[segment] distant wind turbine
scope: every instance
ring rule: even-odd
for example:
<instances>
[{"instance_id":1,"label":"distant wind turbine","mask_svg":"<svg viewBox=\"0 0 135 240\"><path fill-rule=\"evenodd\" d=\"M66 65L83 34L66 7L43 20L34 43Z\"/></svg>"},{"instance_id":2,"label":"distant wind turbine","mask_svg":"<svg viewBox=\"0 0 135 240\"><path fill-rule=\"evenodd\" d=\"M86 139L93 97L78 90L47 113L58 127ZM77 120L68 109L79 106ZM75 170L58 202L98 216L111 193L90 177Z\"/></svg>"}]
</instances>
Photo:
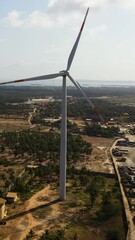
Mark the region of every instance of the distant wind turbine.
<instances>
[{"instance_id":1,"label":"distant wind turbine","mask_svg":"<svg viewBox=\"0 0 135 240\"><path fill-rule=\"evenodd\" d=\"M103 119L101 115L99 113L97 109L85 93L83 89L78 82L73 79L69 73L70 68L75 55L80 38L83 30L84 26L89 10L89 8L88 8L85 15L82 25L76 40L70 54L68 59L67 66L66 70L61 71L58 73L51 74L34 77L28 78L12 81L0 83L0 85L15 83L30 81L40 80L44 80L53 79L58 77L62 77L63 78L62 97L62 110L61 129L61 134L60 153L60 198L61 200L65 200L66 198L66 168L67 148L67 96L66 81L66 77L68 77L81 93L90 105L95 113L100 117L101 121L103 121Z\"/></svg>"}]
</instances>

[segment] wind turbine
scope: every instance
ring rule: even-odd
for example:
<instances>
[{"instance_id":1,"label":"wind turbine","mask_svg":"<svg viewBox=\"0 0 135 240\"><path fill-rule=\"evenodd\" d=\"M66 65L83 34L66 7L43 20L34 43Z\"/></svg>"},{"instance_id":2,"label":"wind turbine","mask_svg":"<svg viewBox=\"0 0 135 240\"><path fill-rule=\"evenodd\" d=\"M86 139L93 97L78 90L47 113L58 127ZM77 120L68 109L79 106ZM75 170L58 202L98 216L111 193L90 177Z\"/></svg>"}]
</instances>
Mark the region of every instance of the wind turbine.
<instances>
[{"instance_id":1,"label":"wind turbine","mask_svg":"<svg viewBox=\"0 0 135 240\"><path fill-rule=\"evenodd\" d=\"M16 80L14 81L0 83L0 85L15 83L30 81L40 80L44 80L53 79L58 77L62 77L63 78L62 95L62 111L61 130L61 134L60 153L60 198L61 200L65 200L66 198L66 167L67 147L67 96L66 81L66 77L68 77L77 88L79 90L90 105L95 113L100 116L101 121L103 121L103 119L101 115L100 115L95 107L88 97L85 93L83 89L78 82L73 79L69 73L70 68L75 55L80 38L83 30L84 26L89 10L89 8L88 8L85 15L82 25L76 40L74 44L68 59L67 66L66 70L61 71L58 73L51 74L34 77Z\"/></svg>"}]
</instances>

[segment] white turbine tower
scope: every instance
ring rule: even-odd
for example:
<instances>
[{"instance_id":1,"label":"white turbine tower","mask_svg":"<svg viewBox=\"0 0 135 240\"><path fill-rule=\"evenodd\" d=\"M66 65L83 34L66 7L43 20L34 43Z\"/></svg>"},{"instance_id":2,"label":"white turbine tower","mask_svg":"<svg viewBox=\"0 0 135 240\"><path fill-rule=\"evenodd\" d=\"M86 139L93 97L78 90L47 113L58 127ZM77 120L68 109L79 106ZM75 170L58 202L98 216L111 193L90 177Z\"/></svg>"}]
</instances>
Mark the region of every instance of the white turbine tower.
<instances>
[{"instance_id":1,"label":"white turbine tower","mask_svg":"<svg viewBox=\"0 0 135 240\"><path fill-rule=\"evenodd\" d=\"M72 49L68 59L67 66L66 70L62 71L61 71L58 73L45 75L34 77L17 80L13 81L0 83L0 85L23 82L29 81L40 80L44 80L53 79L59 77L63 77L62 97L62 111L61 130L61 134L60 153L60 198L61 200L65 200L66 198L66 168L67 148L67 96L66 81L66 77L68 77L77 88L79 90L95 112L100 118L102 122L103 120L102 116L98 113L98 111L90 100L85 93L79 83L72 78L69 73L70 68L76 51L81 35L88 13L89 9L89 7L86 12L85 17L78 35L74 45Z\"/></svg>"}]
</instances>

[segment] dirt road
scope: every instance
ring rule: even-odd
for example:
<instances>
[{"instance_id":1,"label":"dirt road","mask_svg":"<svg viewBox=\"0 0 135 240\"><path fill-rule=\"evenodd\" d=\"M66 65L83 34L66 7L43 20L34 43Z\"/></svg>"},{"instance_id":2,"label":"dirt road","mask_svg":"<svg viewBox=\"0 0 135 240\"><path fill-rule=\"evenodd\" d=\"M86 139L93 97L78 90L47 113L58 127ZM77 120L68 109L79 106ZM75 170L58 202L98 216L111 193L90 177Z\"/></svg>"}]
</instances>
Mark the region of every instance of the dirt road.
<instances>
[{"instance_id":1,"label":"dirt road","mask_svg":"<svg viewBox=\"0 0 135 240\"><path fill-rule=\"evenodd\" d=\"M24 210L19 213L15 214L8 219L8 216L7 219L7 223L10 227L8 231L6 235L3 239L8 240L23 240L26 236L28 233L30 229L35 230L36 230L36 239L43 231L44 230L51 227L53 225L49 224L54 221L58 217L60 213L59 206L58 195L57 190L53 189L50 188L50 185L47 185L46 187L32 196L24 205ZM51 211L49 215L47 211Z\"/></svg>"},{"instance_id":2,"label":"dirt road","mask_svg":"<svg viewBox=\"0 0 135 240\"><path fill-rule=\"evenodd\" d=\"M36 111L36 107L35 109L34 107L33 112L29 113L28 122L31 126L32 125L31 120Z\"/></svg>"}]
</instances>

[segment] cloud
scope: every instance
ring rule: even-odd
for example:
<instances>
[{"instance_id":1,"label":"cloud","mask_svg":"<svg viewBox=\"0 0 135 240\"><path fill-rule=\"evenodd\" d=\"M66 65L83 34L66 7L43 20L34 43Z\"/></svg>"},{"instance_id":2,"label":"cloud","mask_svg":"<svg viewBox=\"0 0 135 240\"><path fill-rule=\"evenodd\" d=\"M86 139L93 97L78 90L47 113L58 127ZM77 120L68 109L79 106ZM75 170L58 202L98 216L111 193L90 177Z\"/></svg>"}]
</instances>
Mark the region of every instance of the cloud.
<instances>
[{"instance_id":1,"label":"cloud","mask_svg":"<svg viewBox=\"0 0 135 240\"><path fill-rule=\"evenodd\" d=\"M20 19L21 13L15 10L13 10L13 11L8 13L8 16L3 19L2 22L4 22L14 27L18 27L22 25L23 23L24 22Z\"/></svg>"},{"instance_id":2,"label":"cloud","mask_svg":"<svg viewBox=\"0 0 135 240\"><path fill-rule=\"evenodd\" d=\"M24 27L25 28L36 28L34 27L41 28L49 28L53 27L57 25L59 26L63 26L69 23L69 24L77 20L77 21L81 19L82 19L82 15L78 12L70 12L70 16L69 18L69 14L65 14L65 12L59 13L58 15L56 14L51 14L36 10L31 13L26 15L26 13L15 10L9 12L7 16L4 18L0 20L0 24L1 23L8 26L16 28Z\"/></svg>"},{"instance_id":3,"label":"cloud","mask_svg":"<svg viewBox=\"0 0 135 240\"><path fill-rule=\"evenodd\" d=\"M10 12L9 12L7 16L8 17L3 18L0 22L8 26L10 26L16 28L24 27L27 28L36 28L34 27L41 28L50 28L57 25L62 26L72 22L75 20L76 20L80 19L80 15L77 13L70 13L70 18L68 14L59 14L56 16L55 14L55 16L51 14L50 17L47 13L39 11L34 11L28 15L24 14L24 12L16 11L18 10L14 10Z\"/></svg>"},{"instance_id":4,"label":"cloud","mask_svg":"<svg viewBox=\"0 0 135 240\"><path fill-rule=\"evenodd\" d=\"M61 13L75 11L81 11L87 8L88 7L90 7L90 11L91 9L92 11L101 9L109 5L109 4L111 5L113 3L117 5L118 4L120 4L120 6L125 8L128 9L134 9L135 7L135 0L61 0L63 1L57 0L48 0L48 9L50 12L57 13Z\"/></svg>"},{"instance_id":5,"label":"cloud","mask_svg":"<svg viewBox=\"0 0 135 240\"><path fill-rule=\"evenodd\" d=\"M81 20L82 18L82 10L85 11L87 7L90 7L90 11L98 10L103 8L110 4L114 1L117 5L119 2L121 6L130 7L131 7L135 6L135 0L61 0L63 1L57 0L48 0L48 8L46 12L36 10L28 14L26 12L22 12L17 10L13 10L9 12L7 16L1 20L0 21L8 26L18 28L22 27L27 28L49 28L53 27L57 25L59 26L63 26L69 23L70 24L75 21ZM99 28L91 31L91 35L96 35L98 32L105 31L105 26L101 25L103 26ZM70 11L70 15L69 17L69 13Z\"/></svg>"},{"instance_id":6,"label":"cloud","mask_svg":"<svg viewBox=\"0 0 135 240\"><path fill-rule=\"evenodd\" d=\"M107 30L107 26L104 24L100 24L102 25L97 26L94 28L90 30L90 33L91 37L94 37L98 35L99 33L104 32Z\"/></svg>"},{"instance_id":7,"label":"cloud","mask_svg":"<svg viewBox=\"0 0 135 240\"><path fill-rule=\"evenodd\" d=\"M98 9L103 7L110 1L108 0L61 0L63 1L55 0L49 0L48 7L49 10L55 12L76 11L80 10L85 9L88 7L92 8L91 9L91 10L96 9Z\"/></svg>"},{"instance_id":8,"label":"cloud","mask_svg":"<svg viewBox=\"0 0 135 240\"><path fill-rule=\"evenodd\" d=\"M36 28L34 27L41 28L50 28L57 25L62 26L67 24L68 23L74 22L74 20L82 19L82 15L80 15L80 12L85 9L89 6L91 10L99 9L105 6L110 1L108 0L61 0L63 1L57 0L48 0L48 7L47 12L43 12L38 10L36 10L26 15L26 12L22 12L17 10L13 10L10 12L8 14L5 18L1 19L0 22L9 26L16 28L24 27L25 28ZM70 18L68 13L68 12L70 12ZM64 13L66 12L67 14Z\"/></svg>"},{"instance_id":9,"label":"cloud","mask_svg":"<svg viewBox=\"0 0 135 240\"><path fill-rule=\"evenodd\" d=\"M25 27L29 28L33 27L50 28L53 24L53 22L46 13L39 11L37 11L37 10L33 12L26 17L23 17L23 13L16 10L12 10L14 11L9 12L7 18L6 16L3 20L2 18L2 22L8 25L8 26L15 27Z\"/></svg>"},{"instance_id":10,"label":"cloud","mask_svg":"<svg viewBox=\"0 0 135 240\"><path fill-rule=\"evenodd\" d=\"M125 7L127 9L134 9L135 5L135 0L61 0L63 1L57 0L48 0L48 7L47 12L44 12L36 10L26 15L26 13L20 11L14 10L8 13L8 15L4 18L0 20L0 23L4 23L8 26L19 28L19 27L32 28L36 27L39 28L50 28L53 26L57 25L62 26L74 21L75 20L80 19L80 12L88 7L90 7L90 11L94 11L95 10L100 9L112 3L112 2L116 4L120 4L121 7ZM70 16L69 18L68 12L70 12Z\"/></svg>"},{"instance_id":11,"label":"cloud","mask_svg":"<svg viewBox=\"0 0 135 240\"><path fill-rule=\"evenodd\" d=\"M35 11L29 15L25 21L26 22L25 25L27 24L28 26L33 27L41 27L50 28L54 23L47 14L39 11Z\"/></svg>"},{"instance_id":12,"label":"cloud","mask_svg":"<svg viewBox=\"0 0 135 240\"><path fill-rule=\"evenodd\" d=\"M135 8L135 0L118 0L119 3L126 8L130 9Z\"/></svg>"}]
</instances>

